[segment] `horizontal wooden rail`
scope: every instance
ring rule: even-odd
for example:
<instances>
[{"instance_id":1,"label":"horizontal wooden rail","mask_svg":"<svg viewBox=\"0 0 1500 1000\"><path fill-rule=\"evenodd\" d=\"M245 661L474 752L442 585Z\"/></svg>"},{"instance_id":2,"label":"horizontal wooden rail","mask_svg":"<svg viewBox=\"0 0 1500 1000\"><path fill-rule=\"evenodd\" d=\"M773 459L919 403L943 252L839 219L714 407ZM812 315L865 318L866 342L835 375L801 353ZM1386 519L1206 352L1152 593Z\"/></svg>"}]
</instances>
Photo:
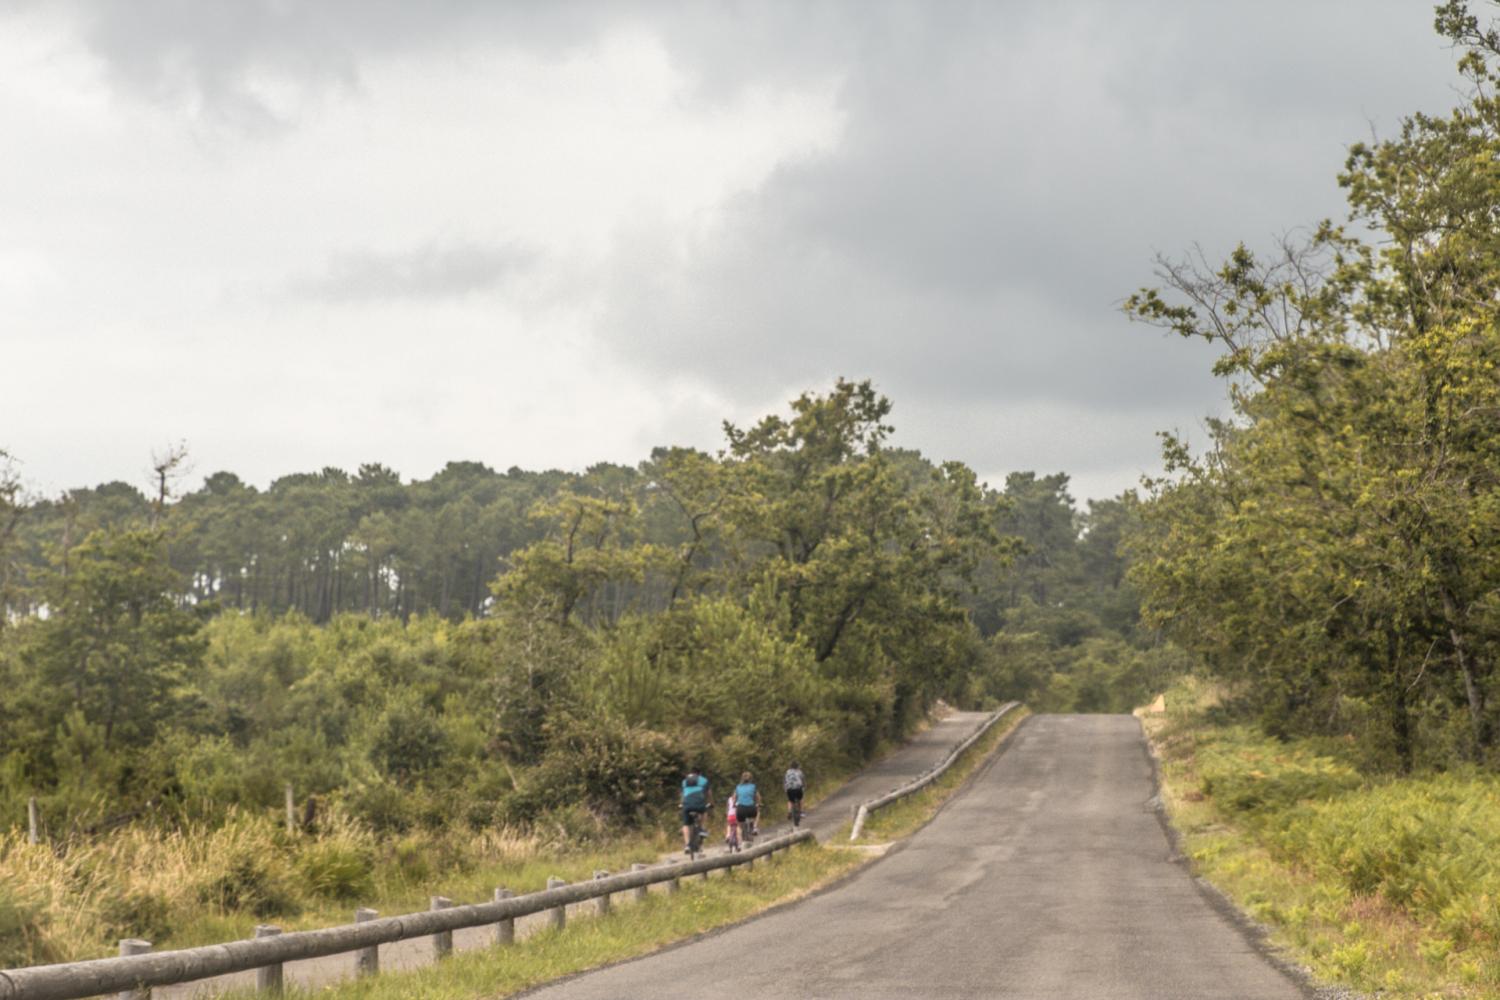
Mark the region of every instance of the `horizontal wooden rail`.
<instances>
[{"instance_id":1,"label":"horizontal wooden rail","mask_svg":"<svg viewBox=\"0 0 1500 1000\"><path fill-rule=\"evenodd\" d=\"M0 971L0 1000L73 1000L146 987L183 983L295 961L369 949L382 944L501 922L623 891L744 864L814 838L810 830L798 830L736 853L666 864L491 902L437 909L310 931L287 933L180 950Z\"/></svg>"},{"instance_id":2,"label":"horizontal wooden rail","mask_svg":"<svg viewBox=\"0 0 1500 1000\"><path fill-rule=\"evenodd\" d=\"M972 746L1007 713L1018 706L1020 702L1009 702L1001 707L972 734L949 751L941 761L920 777L886 794L862 803L857 809L850 836L851 841L858 839L870 812L896 801L917 791L934 781L944 773L961 754Z\"/></svg>"}]
</instances>

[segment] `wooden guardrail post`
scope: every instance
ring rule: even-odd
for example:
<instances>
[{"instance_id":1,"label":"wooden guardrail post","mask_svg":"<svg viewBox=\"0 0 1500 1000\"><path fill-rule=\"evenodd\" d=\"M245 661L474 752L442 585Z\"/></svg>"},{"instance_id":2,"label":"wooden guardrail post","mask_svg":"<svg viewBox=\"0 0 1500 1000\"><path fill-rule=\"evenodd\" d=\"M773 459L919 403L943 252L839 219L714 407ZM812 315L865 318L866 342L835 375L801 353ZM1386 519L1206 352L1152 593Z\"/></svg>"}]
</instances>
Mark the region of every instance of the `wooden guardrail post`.
<instances>
[{"instance_id":1,"label":"wooden guardrail post","mask_svg":"<svg viewBox=\"0 0 1500 1000\"><path fill-rule=\"evenodd\" d=\"M632 894L635 901L640 902L646 900L648 896L649 890L648 886L642 885L632 890ZM650 866L644 863L632 863L631 868L632 872L636 872L644 870Z\"/></svg>"},{"instance_id":2,"label":"wooden guardrail post","mask_svg":"<svg viewBox=\"0 0 1500 1000\"><path fill-rule=\"evenodd\" d=\"M861 833L868 815L868 809L866 804L861 804L858 809L852 825L850 840L857 840Z\"/></svg>"},{"instance_id":3,"label":"wooden guardrail post","mask_svg":"<svg viewBox=\"0 0 1500 1000\"><path fill-rule=\"evenodd\" d=\"M453 950L453 932L450 930L437 932L432 935L433 950L435 959L441 959L451 954ZM454 905L451 899L441 896L431 896L430 901L430 911L437 911L450 908Z\"/></svg>"},{"instance_id":4,"label":"wooden guardrail post","mask_svg":"<svg viewBox=\"0 0 1500 1000\"><path fill-rule=\"evenodd\" d=\"M494 944L499 945L509 945L514 943L514 918L507 918L497 922L494 926ZM494 890L493 899L496 903L513 897L513 892L509 888L499 887Z\"/></svg>"},{"instance_id":5,"label":"wooden guardrail post","mask_svg":"<svg viewBox=\"0 0 1500 1000\"><path fill-rule=\"evenodd\" d=\"M566 924L566 904L552 908L549 912L550 926L561 930ZM561 878L549 877L546 884L548 890L564 887L569 883Z\"/></svg>"},{"instance_id":6,"label":"wooden guardrail post","mask_svg":"<svg viewBox=\"0 0 1500 1000\"><path fill-rule=\"evenodd\" d=\"M356 952L356 978L362 978L378 974L379 968L379 954L378 945L373 945L368 947L360 949ZM355 913L355 923L362 923L375 920L379 916L378 911L368 908L358 908Z\"/></svg>"},{"instance_id":7,"label":"wooden guardrail post","mask_svg":"<svg viewBox=\"0 0 1500 1000\"><path fill-rule=\"evenodd\" d=\"M296 809L293 785L289 781L284 787L286 832L293 835L297 829L297 822Z\"/></svg>"},{"instance_id":8,"label":"wooden guardrail post","mask_svg":"<svg viewBox=\"0 0 1500 1000\"><path fill-rule=\"evenodd\" d=\"M261 967L256 970L256 988L258 992L279 995L284 991L284 966L280 963ZM256 939L281 935L281 927L273 925L256 925L254 936Z\"/></svg>"},{"instance_id":9,"label":"wooden guardrail post","mask_svg":"<svg viewBox=\"0 0 1500 1000\"><path fill-rule=\"evenodd\" d=\"M151 952L153 947L151 942L139 939L121 939L119 943L119 953L121 957L144 954ZM115 1000L149 1000L151 993L150 987L138 987L124 990L116 994Z\"/></svg>"},{"instance_id":10,"label":"wooden guardrail post","mask_svg":"<svg viewBox=\"0 0 1500 1000\"><path fill-rule=\"evenodd\" d=\"M28 842L34 845L40 843L40 822L39 811L36 798L33 796L28 799Z\"/></svg>"},{"instance_id":11,"label":"wooden guardrail post","mask_svg":"<svg viewBox=\"0 0 1500 1000\"><path fill-rule=\"evenodd\" d=\"M596 907L596 915L600 917L608 916L611 912L612 906L611 896L608 892L597 897L595 901ZM595 881L610 877L610 872L606 870L595 870L593 877Z\"/></svg>"}]
</instances>

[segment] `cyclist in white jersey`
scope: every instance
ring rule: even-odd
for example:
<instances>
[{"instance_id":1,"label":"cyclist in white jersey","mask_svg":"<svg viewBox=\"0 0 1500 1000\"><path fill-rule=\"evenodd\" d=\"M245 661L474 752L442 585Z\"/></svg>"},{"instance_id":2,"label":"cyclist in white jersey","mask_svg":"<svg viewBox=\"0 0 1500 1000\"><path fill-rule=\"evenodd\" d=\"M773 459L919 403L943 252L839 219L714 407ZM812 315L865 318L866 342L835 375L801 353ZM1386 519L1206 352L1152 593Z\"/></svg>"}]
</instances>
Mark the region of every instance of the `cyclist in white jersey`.
<instances>
[{"instance_id":1,"label":"cyclist in white jersey","mask_svg":"<svg viewBox=\"0 0 1500 1000\"><path fill-rule=\"evenodd\" d=\"M805 776L797 762L793 762L785 773L783 783L788 802L789 816L795 816L800 809L805 787Z\"/></svg>"}]
</instances>

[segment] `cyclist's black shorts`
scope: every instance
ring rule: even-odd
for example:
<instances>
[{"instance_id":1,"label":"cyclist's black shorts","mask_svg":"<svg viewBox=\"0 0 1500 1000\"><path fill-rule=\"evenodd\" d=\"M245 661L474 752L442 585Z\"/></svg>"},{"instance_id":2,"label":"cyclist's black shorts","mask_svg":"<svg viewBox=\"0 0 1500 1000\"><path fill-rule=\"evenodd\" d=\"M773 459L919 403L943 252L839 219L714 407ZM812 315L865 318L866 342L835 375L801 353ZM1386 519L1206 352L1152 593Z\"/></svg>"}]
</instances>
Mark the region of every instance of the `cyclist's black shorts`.
<instances>
[{"instance_id":1,"label":"cyclist's black shorts","mask_svg":"<svg viewBox=\"0 0 1500 1000\"><path fill-rule=\"evenodd\" d=\"M786 794L788 802L795 802L800 803L803 798L803 794L804 788L790 788L786 789Z\"/></svg>"},{"instance_id":2,"label":"cyclist's black shorts","mask_svg":"<svg viewBox=\"0 0 1500 1000\"><path fill-rule=\"evenodd\" d=\"M683 806L681 813L683 826L692 826L696 817L700 817L706 814L707 810L707 806Z\"/></svg>"},{"instance_id":3,"label":"cyclist's black shorts","mask_svg":"<svg viewBox=\"0 0 1500 1000\"><path fill-rule=\"evenodd\" d=\"M737 822L742 823L755 819L758 814L757 806L746 806L737 804L735 807Z\"/></svg>"}]
</instances>

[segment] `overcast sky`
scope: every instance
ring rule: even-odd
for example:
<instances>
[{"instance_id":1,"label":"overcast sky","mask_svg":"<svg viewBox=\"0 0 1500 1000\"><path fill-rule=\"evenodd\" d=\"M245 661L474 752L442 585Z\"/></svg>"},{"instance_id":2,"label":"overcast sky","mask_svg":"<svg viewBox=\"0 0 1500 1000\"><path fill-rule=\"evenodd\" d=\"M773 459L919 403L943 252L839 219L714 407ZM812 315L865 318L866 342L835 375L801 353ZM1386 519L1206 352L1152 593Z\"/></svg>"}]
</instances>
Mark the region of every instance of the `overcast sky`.
<instances>
[{"instance_id":1,"label":"overcast sky","mask_svg":"<svg viewBox=\"0 0 1500 1000\"><path fill-rule=\"evenodd\" d=\"M534 468L640 461L657 443L719 447L721 420L748 421L838 377L871 378L894 401L898 443L968 464L997 485L1010 470L1068 471L1079 497L1114 495L1157 466L1156 430L1193 430L1222 400L1203 348L1124 321L1118 303L1151 277L1153 253L1201 244L1213 256L1343 211L1335 176L1349 143L1395 129L1402 115L1454 104L1454 54L1431 32L1432 4L1421 0L1112 0L956 2L495 3L482 0L158 0L0 3L0 444L43 493L120 478L144 486L152 452L185 439L197 479L224 468L261 485L282 474L377 461L422 478L452 459Z\"/></svg>"}]
</instances>

